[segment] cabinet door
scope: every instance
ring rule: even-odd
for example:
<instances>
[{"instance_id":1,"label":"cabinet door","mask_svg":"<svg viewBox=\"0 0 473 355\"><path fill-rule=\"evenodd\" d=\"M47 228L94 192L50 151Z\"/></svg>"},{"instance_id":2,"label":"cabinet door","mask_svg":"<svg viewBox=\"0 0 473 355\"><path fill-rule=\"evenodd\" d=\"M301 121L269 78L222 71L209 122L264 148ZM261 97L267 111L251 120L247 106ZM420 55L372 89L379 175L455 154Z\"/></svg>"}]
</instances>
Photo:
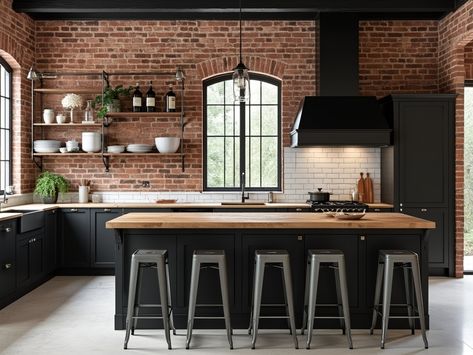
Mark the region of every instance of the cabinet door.
<instances>
[{"instance_id":1,"label":"cabinet door","mask_svg":"<svg viewBox=\"0 0 473 355\"><path fill-rule=\"evenodd\" d=\"M360 307L359 300L359 296L360 280L358 279L359 273L359 269L364 266L360 264L359 236L353 235L334 235L315 236L307 235L305 239L305 253L304 260L307 259L308 249L336 249L341 250L344 254L345 260L350 309L355 309ZM335 276L333 268L324 267L320 269L318 288L317 303L337 303ZM329 314L333 314L333 309L328 309Z\"/></svg>"},{"instance_id":2,"label":"cabinet door","mask_svg":"<svg viewBox=\"0 0 473 355\"><path fill-rule=\"evenodd\" d=\"M295 235L282 235L266 234L263 232L256 234L246 234L242 236L242 245L243 267L242 284L243 310L248 313L252 298L252 293L254 278L255 251L261 249L280 249L287 250L290 256L292 276L296 313L298 323L300 320L300 312L303 302L304 266L304 244L302 236ZM262 299L262 303L273 304L279 304L284 303L284 299L281 270L276 268L268 267L265 271ZM265 307L261 314L284 314L284 309L272 307ZM273 319L269 320L261 319L261 327L267 327L274 328L277 321ZM288 326L281 320L278 325L282 327Z\"/></svg>"},{"instance_id":3,"label":"cabinet door","mask_svg":"<svg viewBox=\"0 0 473 355\"><path fill-rule=\"evenodd\" d=\"M16 275L17 283L17 287L26 286L30 281L30 265L29 250L30 238L21 238L17 243L16 254L17 262Z\"/></svg>"},{"instance_id":4,"label":"cabinet door","mask_svg":"<svg viewBox=\"0 0 473 355\"><path fill-rule=\"evenodd\" d=\"M402 212L410 215L432 221L436 222L436 228L428 233L429 253L429 267L441 267L443 268L448 267L449 244L448 242L450 239L448 235L449 232L447 228L447 209L439 208L403 208Z\"/></svg>"},{"instance_id":5,"label":"cabinet door","mask_svg":"<svg viewBox=\"0 0 473 355\"><path fill-rule=\"evenodd\" d=\"M91 250L92 260L92 267L105 268L113 268L115 264L115 231L111 229L107 229L105 226L106 222L121 215L121 209L112 209L107 208L103 209L95 209L91 211L91 228L90 233L92 246Z\"/></svg>"},{"instance_id":6,"label":"cabinet door","mask_svg":"<svg viewBox=\"0 0 473 355\"><path fill-rule=\"evenodd\" d=\"M70 209L63 209L61 213L61 266L68 268L85 268L90 267L90 210L84 209L68 208Z\"/></svg>"},{"instance_id":7,"label":"cabinet door","mask_svg":"<svg viewBox=\"0 0 473 355\"><path fill-rule=\"evenodd\" d=\"M33 281L39 278L44 275L45 271L44 246L44 242L43 231L34 234L29 245L29 259L31 280Z\"/></svg>"},{"instance_id":8,"label":"cabinet door","mask_svg":"<svg viewBox=\"0 0 473 355\"><path fill-rule=\"evenodd\" d=\"M52 210L50 211L45 211L45 217L44 240L44 246L45 272L49 274L56 269L58 257L57 252L57 214L58 216L57 210Z\"/></svg>"},{"instance_id":9,"label":"cabinet door","mask_svg":"<svg viewBox=\"0 0 473 355\"><path fill-rule=\"evenodd\" d=\"M0 299L11 294L15 290L16 284L16 280L15 273L16 269L15 246L16 231L15 226L15 221L0 224L0 295Z\"/></svg>"},{"instance_id":10,"label":"cabinet door","mask_svg":"<svg viewBox=\"0 0 473 355\"><path fill-rule=\"evenodd\" d=\"M448 207L448 185L450 170L451 141L453 116L451 103L449 101L421 100L413 102L406 101L399 104L399 175L400 190L399 201L404 207L415 206Z\"/></svg>"}]
</instances>

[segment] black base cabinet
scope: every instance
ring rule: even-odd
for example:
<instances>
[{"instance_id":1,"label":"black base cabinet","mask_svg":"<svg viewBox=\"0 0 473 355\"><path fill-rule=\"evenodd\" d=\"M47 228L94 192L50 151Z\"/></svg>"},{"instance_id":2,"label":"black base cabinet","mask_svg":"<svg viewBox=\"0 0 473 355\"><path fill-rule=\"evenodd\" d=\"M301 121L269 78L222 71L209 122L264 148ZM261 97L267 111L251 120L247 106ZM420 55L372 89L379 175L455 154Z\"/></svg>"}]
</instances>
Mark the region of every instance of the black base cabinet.
<instances>
[{"instance_id":1,"label":"black base cabinet","mask_svg":"<svg viewBox=\"0 0 473 355\"><path fill-rule=\"evenodd\" d=\"M60 234L61 238L60 248L61 252L60 263L61 268L65 269L76 268L90 268L90 209L82 208L69 208L67 209L62 209L61 212Z\"/></svg>"},{"instance_id":2,"label":"black base cabinet","mask_svg":"<svg viewBox=\"0 0 473 355\"><path fill-rule=\"evenodd\" d=\"M38 280L45 275L45 264L44 253L45 255L44 233L43 229L40 229L21 234L17 236L17 247L16 251L17 265L17 288L27 287L32 283Z\"/></svg>"},{"instance_id":3,"label":"black base cabinet","mask_svg":"<svg viewBox=\"0 0 473 355\"><path fill-rule=\"evenodd\" d=\"M378 255L380 249L403 249L415 251L420 255L423 293L426 311L428 312L428 284L427 239L424 230L372 230L368 231L352 230L315 230L305 231L283 230L274 231L264 230L126 230L116 235L116 298L115 329L124 329L127 304L131 254L138 249L167 249L169 256L170 279L176 327L183 329L187 327L187 312L193 251L200 249L221 249L226 250L232 321L233 328L244 329L248 327L252 293L255 249L284 249L290 252L297 327L301 327L302 317L307 255L309 249L341 249L345 255L350 308L353 328L369 328L373 303ZM221 304L220 285L217 270L201 270L197 304ZM266 267L264 279L262 303L279 304L284 303L281 269ZM321 268L317 303L337 303L333 269ZM156 269L145 270L141 291L141 303L159 303ZM393 303L405 303L404 285L399 274L394 274ZM263 328L287 328L285 319L262 319L259 324ZM223 320L200 320L195 323L195 328L224 328ZM222 315L222 308L199 307L195 314L206 315ZM316 327L336 329L340 326L338 320L322 320L316 321ZM162 327L161 320L139 321L138 328L149 328ZM284 308L268 307L262 309L262 315L284 314ZM389 326L396 328L408 328L407 319L392 319ZM337 307L322 309L323 315L337 315Z\"/></svg>"},{"instance_id":4,"label":"black base cabinet","mask_svg":"<svg viewBox=\"0 0 473 355\"><path fill-rule=\"evenodd\" d=\"M15 221L9 221L5 222L0 222L0 307L2 303L1 300L13 294L16 287L16 259L15 255L16 241L16 225Z\"/></svg>"},{"instance_id":5,"label":"black base cabinet","mask_svg":"<svg viewBox=\"0 0 473 355\"><path fill-rule=\"evenodd\" d=\"M57 237L58 223L58 210L50 210L44 212L44 216L45 220L44 225L44 242L45 246L44 251L45 267L45 271L48 275L54 273L57 267L58 263L58 241Z\"/></svg>"},{"instance_id":6,"label":"black base cabinet","mask_svg":"<svg viewBox=\"0 0 473 355\"><path fill-rule=\"evenodd\" d=\"M90 219L90 225L91 257L91 268L113 268L115 263L115 240L114 231L106 228L105 226L106 222L120 216L122 213L122 209L116 209L105 208L101 209L92 209Z\"/></svg>"}]
</instances>

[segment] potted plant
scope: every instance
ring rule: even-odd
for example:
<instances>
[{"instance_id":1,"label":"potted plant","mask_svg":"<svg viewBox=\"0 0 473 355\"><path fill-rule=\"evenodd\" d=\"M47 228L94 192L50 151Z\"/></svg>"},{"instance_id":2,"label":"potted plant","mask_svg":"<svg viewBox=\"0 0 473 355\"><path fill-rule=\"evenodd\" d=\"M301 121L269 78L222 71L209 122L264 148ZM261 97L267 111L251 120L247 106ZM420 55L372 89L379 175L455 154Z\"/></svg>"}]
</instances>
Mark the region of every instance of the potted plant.
<instances>
[{"instance_id":1,"label":"potted plant","mask_svg":"<svg viewBox=\"0 0 473 355\"><path fill-rule=\"evenodd\" d=\"M134 88L130 86L127 88L123 87L123 85L119 85L114 88L108 85L104 88L103 94L96 96L93 104L101 106L97 112L97 117L103 119L108 112L120 112L120 102L119 100L120 96L129 96Z\"/></svg>"},{"instance_id":2,"label":"potted plant","mask_svg":"<svg viewBox=\"0 0 473 355\"><path fill-rule=\"evenodd\" d=\"M37 178L34 194L40 196L44 204L45 203L56 203L58 198L58 192L64 193L68 192L69 188L69 183L63 176L51 173L52 172L45 171Z\"/></svg>"}]
</instances>

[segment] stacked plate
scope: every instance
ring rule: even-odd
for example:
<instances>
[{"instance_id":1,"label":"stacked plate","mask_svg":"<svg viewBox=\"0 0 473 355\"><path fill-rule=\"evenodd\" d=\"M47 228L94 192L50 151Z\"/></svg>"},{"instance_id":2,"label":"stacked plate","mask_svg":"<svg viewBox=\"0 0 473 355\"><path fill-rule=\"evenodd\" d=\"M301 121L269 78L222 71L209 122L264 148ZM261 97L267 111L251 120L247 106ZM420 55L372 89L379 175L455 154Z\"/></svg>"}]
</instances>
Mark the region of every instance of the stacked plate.
<instances>
[{"instance_id":1,"label":"stacked plate","mask_svg":"<svg viewBox=\"0 0 473 355\"><path fill-rule=\"evenodd\" d=\"M153 145L143 144L129 144L127 147L127 151L131 153L147 153L152 151L153 147Z\"/></svg>"},{"instance_id":2,"label":"stacked plate","mask_svg":"<svg viewBox=\"0 0 473 355\"><path fill-rule=\"evenodd\" d=\"M59 150L61 143L60 141L52 140L35 140L33 144L34 151L38 153L54 153L59 152Z\"/></svg>"},{"instance_id":3,"label":"stacked plate","mask_svg":"<svg viewBox=\"0 0 473 355\"><path fill-rule=\"evenodd\" d=\"M125 146L121 145L112 145L107 147L107 151L110 153L115 153L115 154L119 153L123 153L125 150Z\"/></svg>"}]
</instances>

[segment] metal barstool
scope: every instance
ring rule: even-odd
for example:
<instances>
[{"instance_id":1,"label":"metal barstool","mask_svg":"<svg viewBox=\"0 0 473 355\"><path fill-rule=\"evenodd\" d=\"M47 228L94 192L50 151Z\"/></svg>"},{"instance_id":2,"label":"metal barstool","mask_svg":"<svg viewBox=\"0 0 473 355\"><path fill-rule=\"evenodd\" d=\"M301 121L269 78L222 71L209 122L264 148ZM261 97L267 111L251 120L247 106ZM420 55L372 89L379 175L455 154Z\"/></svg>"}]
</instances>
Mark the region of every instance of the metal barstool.
<instances>
[{"instance_id":1,"label":"metal barstool","mask_svg":"<svg viewBox=\"0 0 473 355\"><path fill-rule=\"evenodd\" d=\"M388 322L390 318L407 318L411 329L411 333L415 334L415 319L419 319L423 339L425 348L428 349L428 343L426 335L426 331L421 281L419 262L418 256L415 252L403 250L380 250L379 252L377 276L374 303L372 322L369 334L373 334L373 330L376 324L378 313L382 318L382 326L381 349L384 349L388 326ZM407 304L391 304L391 299L393 272L395 267L402 267L404 275L404 284ZM390 306L407 306L408 316L390 316ZM417 306L417 311L412 302L408 270L411 269L414 286ZM383 285L383 295L382 312L379 311L381 290ZM383 280L383 273L384 275L384 283ZM416 317L415 313L419 314Z\"/></svg>"},{"instance_id":2,"label":"metal barstool","mask_svg":"<svg viewBox=\"0 0 473 355\"><path fill-rule=\"evenodd\" d=\"M310 346L312 338L314 319L340 319L341 327L347 338L349 348L353 349L351 333L351 328L348 293L346 277L345 259L342 251L338 250L327 249L325 250L308 250L304 304L304 312L303 323L301 331L302 336L306 327L308 328L306 349L310 349ZM335 280L337 296L337 304L317 304L316 301L319 277L320 268L325 266L333 268L335 275ZM315 316L316 306L325 306L338 307L339 316Z\"/></svg>"},{"instance_id":3,"label":"metal barstool","mask_svg":"<svg viewBox=\"0 0 473 355\"><path fill-rule=\"evenodd\" d=\"M289 253L285 250L255 250L255 257L253 297L250 319L249 335L253 329L252 346L253 350L255 347L258 331L259 319L264 318L283 318L288 319L292 336L296 350L298 347L298 342L296 333L293 295L292 286L292 279ZM285 305L261 304L263 282L265 269L266 265L280 268L282 271L285 301ZM286 309L286 316L260 316L260 311L262 306L284 306Z\"/></svg>"},{"instance_id":4,"label":"metal barstool","mask_svg":"<svg viewBox=\"0 0 473 355\"><path fill-rule=\"evenodd\" d=\"M163 324L166 340L168 345L168 349L171 349L170 326L172 327L174 334L176 334L172 316L172 309L167 252L166 250L138 250L132 253L129 289L127 314L126 323L126 334L124 344L124 349L127 349L130 333L134 335L138 319L163 319ZM142 269L151 267L157 269L158 280L161 304L139 304L140 296L142 273ZM139 316L139 308L151 308L154 307L161 307L161 315L151 315Z\"/></svg>"},{"instance_id":5,"label":"metal barstool","mask_svg":"<svg viewBox=\"0 0 473 355\"><path fill-rule=\"evenodd\" d=\"M231 349L233 349L232 332L230 314L230 309L226 263L225 250L195 250L193 254L190 291L189 300L186 348L188 350L191 342L194 319L224 319L227 333L228 341ZM198 289L200 270L206 268L211 268L218 269L220 281L222 300L222 304L196 304ZM195 317L195 309L200 306L202 307L223 306L224 317L206 316L199 316Z\"/></svg>"}]
</instances>

